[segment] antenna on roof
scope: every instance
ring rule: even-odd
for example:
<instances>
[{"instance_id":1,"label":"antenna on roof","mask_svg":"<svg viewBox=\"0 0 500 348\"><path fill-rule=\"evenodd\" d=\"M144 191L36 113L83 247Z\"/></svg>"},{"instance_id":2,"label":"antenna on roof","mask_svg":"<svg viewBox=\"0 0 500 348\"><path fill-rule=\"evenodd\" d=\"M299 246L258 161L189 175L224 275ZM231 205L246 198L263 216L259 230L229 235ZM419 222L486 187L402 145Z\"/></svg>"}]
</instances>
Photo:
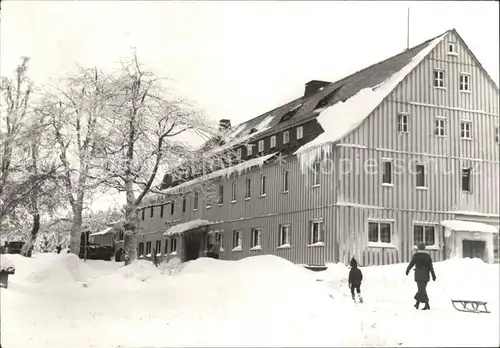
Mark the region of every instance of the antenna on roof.
<instances>
[{"instance_id":1,"label":"antenna on roof","mask_svg":"<svg viewBox=\"0 0 500 348\"><path fill-rule=\"evenodd\" d=\"M407 46L406 50L408 50L410 45L409 43L410 39L410 7L408 7L407 14Z\"/></svg>"}]
</instances>

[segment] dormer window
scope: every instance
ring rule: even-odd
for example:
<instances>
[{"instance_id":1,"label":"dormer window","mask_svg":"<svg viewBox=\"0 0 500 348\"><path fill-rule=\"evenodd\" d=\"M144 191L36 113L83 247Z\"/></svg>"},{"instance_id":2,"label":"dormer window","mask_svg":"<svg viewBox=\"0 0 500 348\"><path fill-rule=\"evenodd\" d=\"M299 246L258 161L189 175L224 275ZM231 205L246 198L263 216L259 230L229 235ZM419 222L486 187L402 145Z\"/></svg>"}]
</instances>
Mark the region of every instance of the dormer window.
<instances>
[{"instance_id":1,"label":"dormer window","mask_svg":"<svg viewBox=\"0 0 500 348\"><path fill-rule=\"evenodd\" d=\"M242 148L238 148L236 151L236 156L239 161L242 157Z\"/></svg>"},{"instance_id":2,"label":"dormer window","mask_svg":"<svg viewBox=\"0 0 500 348\"><path fill-rule=\"evenodd\" d=\"M289 141L289 131L284 131L283 134L283 144L287 144Z\"/></svg>"},{"instance_id":3,"label":"dormer window","mask_svg":"<svg viewBox=\"0 0 500 348\"><path fill-rule=\"evenodd\" d=\"M297 139L302 139L303 137L303 126L298 126L300 127L297 127L296 131L296 135Z\"/></svg>"},{"instance_id":4,"label":"dormer window","mask_svg":"<svg viewBox=\"0 0 500 348\"><path fill-rule=\"evenodd\" d=\"M252 154L252 149L253 145L252 144L248 144L250 145L247 145L247 156L251 156Z\"/></svg>"},{"instance_id":5,"label":"dormer window","mask_svg":"<svg viewBox=\"0 0 500 348\"><path fill-rule=\"evenodd\" d=\"M258 131L257 130L256 128L252 128L249 133L250 134L252 134Z\"/></svg>"},{"instance_id":6,"label":"dormer window","mask_svg":"<svg viewBox=\"0 0 500 348\"><path fill-rule=\"evenodd\" d=\"M272 135L274 136L271 136L270 141L270 148L272 148L276 147L276 135Z\"/></svg>"},{"instance_id":7,"label":"dormer window","mask_svg":"<svg viewBox=\"0 0 500 348\"><path fill-rule=\"evenodd\" d=\"M260 140L258 143L258 152L260 153L264 151L264 140Z\"/></svg>"}]
</instances>

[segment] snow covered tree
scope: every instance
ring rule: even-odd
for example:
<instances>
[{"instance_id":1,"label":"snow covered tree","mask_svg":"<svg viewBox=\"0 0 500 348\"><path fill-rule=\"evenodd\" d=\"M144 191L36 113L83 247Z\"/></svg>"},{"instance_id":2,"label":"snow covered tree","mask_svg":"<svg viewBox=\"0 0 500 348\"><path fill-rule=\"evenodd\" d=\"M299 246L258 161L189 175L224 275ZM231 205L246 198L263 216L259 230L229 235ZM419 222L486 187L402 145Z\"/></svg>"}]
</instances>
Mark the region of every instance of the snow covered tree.
<instances>
[{"instance_id":1,"label":"snow covered tree","mask_svg":"<svg viewBox=\"0 0 500 348\"><path fill-rule=\"evenodd\" d=\"M108 109L111 92L108 88L109 84L105 75L96 69L81 69L77 75L64 79L55 92L47 94L44 106L44 111L50 118L51 127L56 143L54 147L58 153L60 163L63 169L61 174L64 190L64 194L71 208L72 216L72 224L70 242L70 249L72 253L78 254L80 249L80 242L82 222L86 199L91 198L97 186L92 163L96 155L95 146L98 140L107 136L107 130L111 125L105 123L105 115Z\"/></svg>"},{"instance_id":2,"label":"snow covered tree","mask_svg":"<svg viewBox=\"0 0 500 348\"><path fill-rule=\"evenodd\" d=\"M181 175L185 174L175 170L182 162L185 171L202 171L220 161L224 162L227 153L210 156L205 153L200 153L199 149L189 144L189 136L197 135L205 139L213 139L220 135L219 129L212 124L205 116L186 101L173 95L163 85L164 81L151 72L145 71L134 54L131 60L122 64L121 70L113 79L114 103L112 113L108 115L108 129L112 130L106 138L102 137L96 144L96 152L101 161L99 167L102 173L99 177L106 186L126 194L126 204L124 220L125 234L125 251L128 256L127 264L136 259L136 237L138 222L137 209L148 193L162 194L159 189L162 177L157 173L169 170Z\"/></svg>"},{"instance_id":3,"label":"snow covered tree","mask_svg":"<svg viewBox=\"0 0 500 348\"><path fill-rule=\"evenodd\" d=\"M40 206L51 209L56 205L55 194L57 186L57 168L50 153L49 146L45 147L47 138L45 133L46 125L44 117L33 106L32 98L34 90L34 84L27 76L29 58L24 57L21 63L17 68L13 79L3 77L1 82L2 104L2 111L0 117L0 225L10 235L13 226L22 233L17 237L28 241L23 249L25 252L30 247L38 232L40 224ZM22 210L26 208L32 217L33 225L29 236L24 236L25 224L20 228L18 217L23 215L23 222L25 222Z\"/></svg>"}]
</instances>

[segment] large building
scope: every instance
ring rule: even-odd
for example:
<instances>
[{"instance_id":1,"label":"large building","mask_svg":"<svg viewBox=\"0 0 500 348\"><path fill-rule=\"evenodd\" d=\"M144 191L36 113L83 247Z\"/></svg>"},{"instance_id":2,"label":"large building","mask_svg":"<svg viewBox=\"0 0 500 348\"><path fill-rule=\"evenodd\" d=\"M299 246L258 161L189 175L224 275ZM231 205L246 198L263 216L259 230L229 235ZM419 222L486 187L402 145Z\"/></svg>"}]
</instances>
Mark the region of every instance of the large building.
<instances>
[{"instance_id":1,"label":"large building","mask_svg":"<svg viewBox=\"0 0 500 348\"><path fill-rule=\"evenodd\" d=\"M417 243L424 242L435 261L455 257L478 257L488 262L498 261L498 243L500 174L499 119L499 89L455 30L450 30L441 35L335 82L311 81L306 84L304 94L295 100L232 128L226 119L222 125L228 129L224 145L210 151L221 151L231 148L241 155L241 161L232 167L199 176L192 174L181 181L165 176L165 193L176 194L150 200L141 207L138 252L143 257L151 257L153 249L163 257L179 256L183 261L197 258L213 237L221 242L221 259L235 260L254 255L275 254L298 264L322 266L330 262L347 262L354 255L362 265L385 264L409 261ZM218 196L217 201L205 199L192 189L194 181L212 179Z\"/></svg>"}]
</instances>

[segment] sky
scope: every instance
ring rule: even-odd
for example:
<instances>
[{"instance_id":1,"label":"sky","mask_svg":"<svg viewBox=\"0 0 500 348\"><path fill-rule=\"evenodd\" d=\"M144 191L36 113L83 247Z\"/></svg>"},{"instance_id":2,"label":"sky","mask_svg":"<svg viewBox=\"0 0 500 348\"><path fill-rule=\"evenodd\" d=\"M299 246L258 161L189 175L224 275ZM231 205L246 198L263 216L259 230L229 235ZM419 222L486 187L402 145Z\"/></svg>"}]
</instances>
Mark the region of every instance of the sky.
<instances>
[{"instance_id":1,"label":"sky","mask_svg":"<svg viewBox=\"0 0 500 348\"><path fill-rule=\"evenodd\" d=\"M492 1L393 2L343 1L202 1L2 1L0 29L0 74L9 75L24 55L31 58L29 74L36 83L44 84L71 73L77 64L112 69L135 48L142 63L159 76L170 78L181 95L193 101L214 121L227 117L234 125L254 117L300 96L303 92L305 83L313 79L334 81L404 50L407 42L407 12L410 7L410 46L414 46L449 29L455 28L494 80L499 84L499 3ZM95 209L124 202L121 198L106 196L96 200Z\"/></svg>"}]
</instances>

